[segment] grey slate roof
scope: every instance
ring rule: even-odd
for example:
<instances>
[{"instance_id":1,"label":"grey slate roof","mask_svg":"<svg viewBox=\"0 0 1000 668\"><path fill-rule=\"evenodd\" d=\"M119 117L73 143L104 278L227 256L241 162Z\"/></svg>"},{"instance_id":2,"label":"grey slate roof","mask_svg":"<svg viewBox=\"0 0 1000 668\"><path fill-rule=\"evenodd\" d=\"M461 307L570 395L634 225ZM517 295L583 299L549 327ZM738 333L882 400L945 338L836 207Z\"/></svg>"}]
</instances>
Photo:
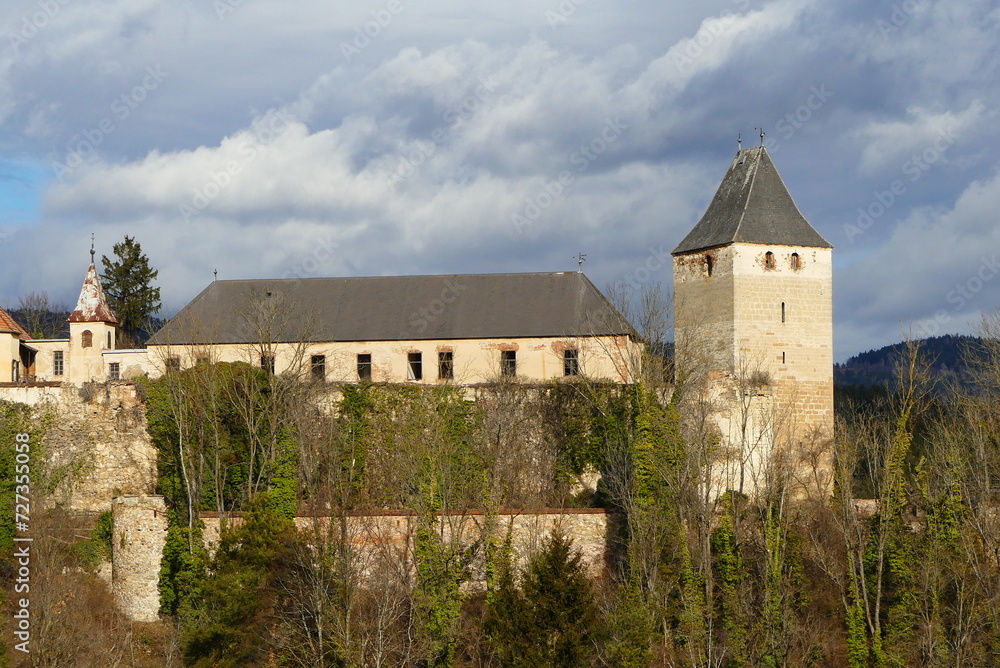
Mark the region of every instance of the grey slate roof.
<instances>
[{"instance_id":1,"label":"grey slate roof","mask_svg":"<svg viewBox=\"0 0 1000 668\"><path fill-rule=\"evenodd\" d=\"M307 341L311 342L597 336L634 333L596 287L582 274L570 272L548 273L246 280L214 281L148 341L148 345L210 344Z\"/></svg>"},{"instance_id":2,"label":"grey slate roof","mask_svg":"<svg viewBox=\"0 0 1000 668\"><path fill-rule=\"evenodd\" d=\"M746 243L831 248L830 244L809 224L799 211L764 147L742 150L737 154L707 210L699 222L671 253L676 254L738 242Z\"/></svg>"}]
</instances>

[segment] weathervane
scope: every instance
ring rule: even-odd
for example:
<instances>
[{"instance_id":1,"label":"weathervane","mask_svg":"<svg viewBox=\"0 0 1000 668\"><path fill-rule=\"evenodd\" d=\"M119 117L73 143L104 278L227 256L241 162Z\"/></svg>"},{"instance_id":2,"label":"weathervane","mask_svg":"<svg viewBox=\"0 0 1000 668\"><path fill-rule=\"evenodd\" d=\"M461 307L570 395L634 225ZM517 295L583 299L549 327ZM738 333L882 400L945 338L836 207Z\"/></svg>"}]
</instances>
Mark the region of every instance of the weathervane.
<instances>
[{"instance_id":1,"label":"weathervane","mask_svg":"<svg viewBox=\"0 0 1000 668\"><path fill-rule=\"evenodd\" d=\"M760 141L760 145L762 148L765 135L763 128L754 128L759 131Z\"/></svg>"},{"instance_id":2,"label":"weathervane","mask_svg":"<svg viewBox=\"0 0 1000 668\"><path fill-rule=\"evenodd\" d=\"M217 268L213 270L213 272L214 280L217 281L217 276L218 272Z\"/></svg>"},{"instance_id":3,"label":"weathervane","mask_svg":"<svg viewBox=\"0 0 1000 668\"><path fill-rule=\"evenodd\" d=\"M94 245L95 235L93 232L91 236L92 238L92 242L91 246L90 253L92 257L92 263L94 263L95 255L95 249Z\"/></svg>"},{"instance_id":4,"label":"weathervane","mask_svg":"<svg viewBox=\"0 0 1000 668\"><path fill-rule=\"evenodd\" d=\"M738 152L742 150L742 142L741 133L742 132L738 133Z\"/></svg>"},{"instance_id":5,"label":"weathervane","mask_svg":"<svg viewBox=\"0 0 1000 668\"><path fill-rule=\"evenodd\" d=\"M578 273L582 273L582 266L584 261L586 261L587 255L581 252L573 258L578 260Z\"/></svg>"}]
</instances>

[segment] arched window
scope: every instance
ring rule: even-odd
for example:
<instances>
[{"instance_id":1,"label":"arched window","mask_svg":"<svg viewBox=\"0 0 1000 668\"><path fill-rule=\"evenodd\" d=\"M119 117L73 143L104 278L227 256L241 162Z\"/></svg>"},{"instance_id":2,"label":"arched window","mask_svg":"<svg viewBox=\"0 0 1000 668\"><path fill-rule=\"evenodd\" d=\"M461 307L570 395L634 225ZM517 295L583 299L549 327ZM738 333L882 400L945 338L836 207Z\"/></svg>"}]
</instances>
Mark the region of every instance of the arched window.
<instances>
[{"instance_id":1,"label":"arched window","mask_svg":"<svg viewBox=\"0 0 1000 668\"><path fill-rule=\"evenodd\" d=\"M81 335L81 344L83 348L87 348L92 347L93 343L93 333L89 330L84 330Z\"/></svg>"},{"instance_id":2,"label":"arched window","mask_svg":"<svg viewBox=\"0 0 1000 668\"><path fill-rule=\"evenodd\" d=\"M800 255L797 253L791 253L791 268L794 270L798 270L802 268L802 263Z\"/></svg>"},{"instance_id":3,"label":"arched window","mask_svg":"<svg viewBox=\"0 0 1000 668\"><path fill-rule=\"evenodd\" d=\"M773 252L769 251L765 253L765 269L775 269L775 258Z\"/></svg>"},{"instance_id":4,"label":"arched window","mask_svg":"<svg viewBox=\"0 0 1000 668\"><path fill-rule=\"evenodd\" d=\"M786 320L786 306L785 302L781 302L781 321L783 324Z\"/></svg>"},{"instance_id":5,"label":"arched window","mask_svg":"<svg viewBox=\"0 0 1000 668\"><path fill-rule=\"evenodd\" d=\"M107 331L107 344L106 348L110 350L111 348L112 350L112 335L111 331Z\"/></svg>"},{"instance_id":6,"label":"arched window","mask_svg":"<svg viewBox=\"0 0 1000 668\"><path fill-rule=\"evenodd\" d=\"M712 276L714 263L711 255L705 255L705 268L707 276Z\"/></svg>"}]
</instances>

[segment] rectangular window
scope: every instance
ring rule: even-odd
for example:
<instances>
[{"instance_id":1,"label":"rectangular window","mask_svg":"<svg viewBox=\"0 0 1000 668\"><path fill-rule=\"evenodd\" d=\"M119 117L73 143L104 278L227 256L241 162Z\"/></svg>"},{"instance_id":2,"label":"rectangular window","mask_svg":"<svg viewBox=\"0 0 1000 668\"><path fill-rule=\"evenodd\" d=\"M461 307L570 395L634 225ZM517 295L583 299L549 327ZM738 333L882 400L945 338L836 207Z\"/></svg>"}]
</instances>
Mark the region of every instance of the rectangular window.
<instances>
[{"instance_id":1,"label":"rectangular window","mask_svg":"<svg viewBox=\"0 0 1000 668\"><path fill-rule=\"evenodd\" d=\"M579 375L579 351L576 349L565 349L563 357L564 365L564 376L575 376Z\"/></svg>"},{"instance_id":2,"label":"rectangular window","mask_svg":"<svg viewBox=\"0 0 1000 668\"><path fill-rule=\"evenodd\" d=\"M210 359L208 356L200 355L197 356L195 361L196 365L207 365L210 363Z\"/></svg>"},{"instance_id":3,"label":"rectangular window","mask_svg":"<svg viewBox=\"0 0 1000 668\"><path fill-rule=\"evenodd\" d=\"M324 383L326 379L325 355L311 355L311 374L313 379Z\"/></svg>"},{"instance_id":4,"label":"rectangular window","mask_svg":"<svg viewBox=\"0 0 1000 668\"><path fill-rule=\"evenodd\" d=\"M357 373L359 381L372 381L372 358L371 354L357 354Z\"/></svg>"},{"instance_id":5,"label":"rectangular window","mask_svg":"<svg viewBox=\"0 0 1000 668\"><path fill-rule=\"evenodd\" d=\"M263 353L260 358L260 368L271 374L275 374L275 355L272 353Z\"/></svg>"},{"instance_id":6,"label":"rectangular window","mask_svg":"<svg viewBox=\"0 0 1000 668\"><path fill-rule=\"evenodd\" d=\"M449 351L442 351L438 353L438 379L454 379L453 356L453 352Z\"/></svg>"},{"instance_id":7,"label":"rectangular window","mask_svg":"<svg viewBox=\"0 0 1000 668\"><path fill-rule=\"evenodd\" d=\"M53 364L53 375L60 376L64 374L64 351L54 351Z\"/></svg>"},{"instance_id":8,"label":"rectangular window","mask_svg":"<svg viewBox=\"0 0 1000 668\"><path fill-rule=\"evenodd\" d=\"M168 357L165 362L166 372L179 371L181 367L180 358L178 357Z\"/></svg>"},{"instance_id":9,"label":"rectangular window","mask_svg":"<svg viewBox=\"0 0 1000 668\"><path fill-rule=\"evenodd\" d=\"M120 363L116 362L110 362L109 365L109 380L120 380Z\"/></svg>"},{"instance_id":10,"label":"rectangular window","mask_svg":"<svg viewBox=\"0 0 1000 668\"><path fill-rule=\"evenodd\" d=\"M417 352L415 353L408 353L407 368L407 380L422 380L422 353Z\"/></svg>"},{"instance_id":11,"label":"rectangular window","mask_svg":"<svg viewBox=\"0 0 1000 668\"><path fill-rule=\"evenodd\" d=\"M13 382L20 382L20 362L14 359L11 363L11 378Z\"/></svg>"},{"instance_id":12,"label":"rectangular window","mask_svg":"<svg viewBox=\"0 0 1000 668\"><path fill-rule=\"evenodd\" d=\"M512 377L516 375L517 371L516 351L512 350L501 351L501 375L507 377Z\"/></svg>"}]
</instances>

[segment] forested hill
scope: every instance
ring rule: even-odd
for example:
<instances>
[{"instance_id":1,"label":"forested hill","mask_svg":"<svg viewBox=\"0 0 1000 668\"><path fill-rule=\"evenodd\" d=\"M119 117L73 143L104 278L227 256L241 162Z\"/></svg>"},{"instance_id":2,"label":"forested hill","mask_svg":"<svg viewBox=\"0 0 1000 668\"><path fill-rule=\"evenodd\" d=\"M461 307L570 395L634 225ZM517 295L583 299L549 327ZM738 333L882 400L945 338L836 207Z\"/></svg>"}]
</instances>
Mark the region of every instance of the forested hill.
<instances>
[{"instance_id":1,"label":"forested hill","mask_svg":"<svg viewBox=\"0 0 1000 668\"><path fill-rule=\"evenodd\" d=\"M933 376L940 380L953 379L965 383L970 377L968 364L982 348L983 340L975 336L945 335L926 339L919 341L921 351L929 362ZM905 351L906 343L901 342L862 353L848 359L845 363L835 365L834 374L835 384L839 386L864 385L884 386L893 378L895 365Z\"/></svg>"}]
</instances>

